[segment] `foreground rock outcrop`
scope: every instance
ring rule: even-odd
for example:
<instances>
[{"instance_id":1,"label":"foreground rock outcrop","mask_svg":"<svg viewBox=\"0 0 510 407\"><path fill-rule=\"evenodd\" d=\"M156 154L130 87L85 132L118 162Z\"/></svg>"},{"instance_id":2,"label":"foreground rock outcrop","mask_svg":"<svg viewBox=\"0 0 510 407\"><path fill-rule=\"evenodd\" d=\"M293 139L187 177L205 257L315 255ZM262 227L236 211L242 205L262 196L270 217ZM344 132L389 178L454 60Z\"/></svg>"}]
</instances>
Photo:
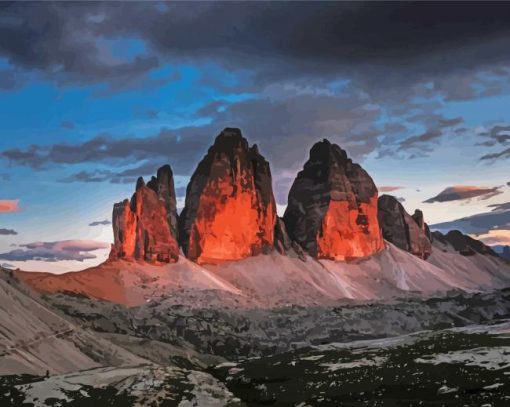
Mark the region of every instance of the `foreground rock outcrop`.
<instances>
[{"instance_id":1,"label":"foreground rock outcrop","mask_svg":"<svg viewBox=\"0 0 510 407\"><path fill-rule=\"evenodd\" d=\"M160 168L157 173L157 177L153 177L146 186L142 178L138 179L135 192L130 200L125 200L114 205L112 219L114 239L110 258L134 259L155 262L176 262L179 256L179 249L177 239L177 220L176 203L173 176L170 166L166 165Z\"/></svg>"},{"instance_id":2,"label":"foreground rock outcrop","mask_svg":"<svg viewBox=\"0 0 510 407\"><path fill-rule=\"evenodd\" d=\"M378 216L384 238L398 247L411 253L423 259L427 259L430 254L432 249L430 240L427 236L427 229L424 221L422 211L416 210L413 216L409 215L399 201L394 196L388 195L382 195L378 201Z\"/></svg>"},{"instance_id":3,"label":"foreground rock outcrop","mask_svg":"<svg viewBox=\"0 0 510 407\"><path fill-rule=\"evenodd\" d=\"M274 244L274 231L276 219L276 207L273 194L269 164L259 152L255 144L251 148L239 129L227 128L222 131L199 164L187 187L185 206L180 217L180 242L186 256L200 264L209 263L216 263L228 260L237 260L261 253L270 251Z\"/></svg>"},{"instance_id":4,"label":"foreground rock outcrop","mask_svg":"<svg viewBox=\"0 0 510 407\"><path fill-rule=\"evenodd\" d=\"M332 144L326 139L315 144L310 151L310 156L303 169L298 174L289 193L288 205L284 215L285 224L290 237L314 257L338 260L344 260L369 256L381 250L384 246L377 216L377 207L378 191L372 179L359 165L352 162L338 145Z\"/></svg>"}]
</instances>

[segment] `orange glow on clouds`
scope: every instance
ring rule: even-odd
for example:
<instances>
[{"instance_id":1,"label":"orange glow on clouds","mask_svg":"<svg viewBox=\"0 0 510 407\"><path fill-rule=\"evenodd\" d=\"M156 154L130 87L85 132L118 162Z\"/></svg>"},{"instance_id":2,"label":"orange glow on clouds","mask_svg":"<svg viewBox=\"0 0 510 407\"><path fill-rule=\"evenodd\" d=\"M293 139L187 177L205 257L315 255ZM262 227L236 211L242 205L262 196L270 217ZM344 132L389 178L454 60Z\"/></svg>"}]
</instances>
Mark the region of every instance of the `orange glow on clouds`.
<instances>
[{"instance_id":1,"label":"orange glow on clouds","mask_svg":"<svg viewBox=\"0 0 510 407\"><path fill-rule=\"evenodd\" d=\"M19 212L20 210L19 205L18 207L19 201L20 200L0 200L0 213Z\"/></svg>"}]
</instances>

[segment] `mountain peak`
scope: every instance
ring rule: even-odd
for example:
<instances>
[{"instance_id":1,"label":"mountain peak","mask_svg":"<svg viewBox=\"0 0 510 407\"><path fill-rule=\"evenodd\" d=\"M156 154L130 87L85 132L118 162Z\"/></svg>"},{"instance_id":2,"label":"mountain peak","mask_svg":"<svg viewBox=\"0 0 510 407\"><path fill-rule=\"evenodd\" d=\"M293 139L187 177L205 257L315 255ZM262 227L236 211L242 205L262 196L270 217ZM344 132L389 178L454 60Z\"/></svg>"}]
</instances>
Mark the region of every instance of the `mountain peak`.
<instances>
[{"instance_id":1,"label":"mountain peak","mask_svg":"<svg viewBox=\"0 0 510 407\"><path fill-rule=\"evenodd\" d=\"M109 258L121 258L160 262L176 262L179 256L179 250L177 240L177 217L175 201L175 194L172 174L169 166L165 166L158 170L157 177L153 177L146 185L142 177L137 178L136 189L130 201L126 200L114 205L112 216L112 223L114 235L114 242L111 253Z\"/></svg>"},{"instance_id":2,"label":"mountain peak","mask_svg":"<svg viewBox=\"0 0 510 407\"><path fill-rule=\"evenodd\" d=\"M383 243L377 217L377 189L370 176L357 164L353 164L343 149L325 139L312 145L309 159L297 176L289 193L288 205L284 217L286 227L290 236L314 257L343 260L368 256L382 249Z\"/></svg>"},{"instance_id":3,"label":"mountain peak","mask_svg":"<svg viewBox=\"0 0 510 407\"><path fill-rule=\"evenodd\" d=\"M272 190L271 175L268 162L260 154L257 147L250 147L238 128L226 128L217 136L213 145L199 164L188 185L185 206L180 217L180 242L186 255L199 263L216 263L228 260L235 260L271 250L274 242L274 228L276 220L276 208Z\"/></svg>"}]
</instances>

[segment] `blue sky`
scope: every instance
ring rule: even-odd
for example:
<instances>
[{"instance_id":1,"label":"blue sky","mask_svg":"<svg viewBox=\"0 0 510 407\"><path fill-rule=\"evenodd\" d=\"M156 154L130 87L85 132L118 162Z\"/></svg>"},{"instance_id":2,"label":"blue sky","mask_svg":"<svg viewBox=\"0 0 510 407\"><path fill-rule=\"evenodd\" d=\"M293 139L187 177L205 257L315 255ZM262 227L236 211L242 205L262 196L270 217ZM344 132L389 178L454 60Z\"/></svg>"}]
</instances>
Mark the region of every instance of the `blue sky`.
<instances>
[{"instance_id":1,"label":"blue sky","mask_svg":"<svg viewBox=\"0 0 510 407\"><path fill-rule=\"evenodd\" d=\"M509 201L508 154L495 158L481 158L505 150L510 142L508 68L497 47L507 36L506 25L482 15L479 38L463 47L448 43L440 34L455 24L460 35L473 28L472 21L478 10L468 11L452 24L447 9L432 33L423 32L421 19L405 5L386 5L403 9L402 25L364 5L320 4L289 8L261 3L242 8L235 4L194 5L124 4L121 12L107 4L41 5L28 4L4 5L0 26L0 88L0 158L2 162L0 200L19 200L20 211L0 213L0 228L16 230L17 234L0 235L0 254L37 241L51 242L72 239L112 242L111 225L88 226L92 222L111 218L112 204L133 194L135 175L149 176L161 165L169 162L174 170L180 206L189 176L210 143L224 126L239 126L250 142L256 142L272 166L273 182L280 212L285 208L286 195L293 178L303 164L312 144L325 137L337 143L368 171L378 186L399 197L409 212L421 207L429 223L441 222L490 210L487 205ZM52 261L0 261L25 269L60 272L81 269L102 261L109 250L95 251L96 259ZM300 41L308 25L332 15L340 21L347 15L353 15L358 24L330 39L331 31L319 31ZM447 187L474 186L498 192L449 202L422 203ZM387 54L368 38L355 37L354 32L365 25L384 36L386 24L409 38L407 45L387 37ZM489 38L485 38L483 18L493 22ZM48 21L50 29L39 33L40 21ZM279 28L265 23L278 20L287 15ZM473 54L485 57L479 64L472 63ZM426 11L438 15L434 5Z\"/></svg>"}]
</instances>

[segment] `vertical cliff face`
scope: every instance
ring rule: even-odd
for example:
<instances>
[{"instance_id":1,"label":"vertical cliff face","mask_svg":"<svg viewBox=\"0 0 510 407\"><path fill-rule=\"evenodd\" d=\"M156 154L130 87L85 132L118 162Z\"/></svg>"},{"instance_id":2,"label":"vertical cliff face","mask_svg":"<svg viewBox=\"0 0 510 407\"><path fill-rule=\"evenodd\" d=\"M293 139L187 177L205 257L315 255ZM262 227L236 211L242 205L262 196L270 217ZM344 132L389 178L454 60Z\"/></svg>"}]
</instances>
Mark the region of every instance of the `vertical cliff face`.
<instances>
[{"instance_id":1,"label":"vertical cliff face","mask_svg":"<svg viewBox=\"0 0 510 407\"><path fill-rule=\"evenodd\" d=\"M111 258L134 258L136 241L137 222L135 213L131 209L129 200L125 199L124 201L114 204L112 218L112 223L114 238L114 243L112 246Z\"/></svg>"},{"instance_id":2,"label":"vertical cliff face","mask_svg":"<svg viewBox=\"0 0 510 407\"><path fill-rule=\"evenodd\" d=\"M424 222L423 213L417 209L413 216L409 215L401 204L395 197L388 195L383 195L379 198L378 205L378 215L384 238L396 246L413 254L425 260L431 253L431 243L427 235L428 228Z\"/></svg>"},{"instance_id":3,"label":"vertical cliff face","mask_svg":"<svg viewBox=\"0 0 510 407\"><path fill-rule=\"evenodd\" d=\"M175 194L172 173L169 165L159 168L157 177L153 177L146 186L142 178L138 179L135 192L130 201L126 200L114 205L112 220L114 235L114 242L110 258L138 259L153 262L174 262L178 260L179 252L177 237L177 219Z\"/></svg>"},{"instance_id":4,"label":"vertical cliff face","mask_svg":"<svg viewBox=\"0 0 510 407\"><path fill-rule=\"evenodd\" d=\"M421 210L418 209L417 208L412 216L415 221L419 227L424 233L428 239L432 244L433 238L433 236L427 223L425 223L423 213Z\"/></svg>"},{"instance_id":5,"label":"vertical cliff face","mask_svg":"<svg viewBox=\"0 0 510 407\"><path fill-rule=\"evenodd\" d=\"M160 200L164 202L168 224L170 227L170 232L172 236L177 237L178 235L178 225L177 214L176 199L173 175L170 165L165 165L158 169L156 178L154 175L146 185L155 192Z\"/></svg>"},{"instance_id":6,"label":"vertical cliff face","mask_svg":"<svg viewBox=\"0 0 510 407\"><path fill-rule=\"evenodd\" d=\"M338 260L345 260L368 256L381 250L384 245L377 217L377 207L378 191L370 176L357 164L353 163L339 146L324 140L315 144L310 151L310 156L303 169L298 174L290 190L288 204L284 217L285 225L290 236L314 257Z\"/></svg>"},{"instance_id":7,"label":"vertical cliff face","mask_svg":"<svg viewBox=\"0 0 510 407\"><path fill-rule=\"evenodd\" d=\"M256 146L249 147L247 140L243 137L239 129L226 128L216 139L194 173L187 188L185 206L180 217L180 242L187 257L199 263L216 263L228 260L236 260L271 250L274 242L274 230L276 219L276 208L272 190L271 175L268 162L260 155Z\"/></svg>"}]
</instances>

